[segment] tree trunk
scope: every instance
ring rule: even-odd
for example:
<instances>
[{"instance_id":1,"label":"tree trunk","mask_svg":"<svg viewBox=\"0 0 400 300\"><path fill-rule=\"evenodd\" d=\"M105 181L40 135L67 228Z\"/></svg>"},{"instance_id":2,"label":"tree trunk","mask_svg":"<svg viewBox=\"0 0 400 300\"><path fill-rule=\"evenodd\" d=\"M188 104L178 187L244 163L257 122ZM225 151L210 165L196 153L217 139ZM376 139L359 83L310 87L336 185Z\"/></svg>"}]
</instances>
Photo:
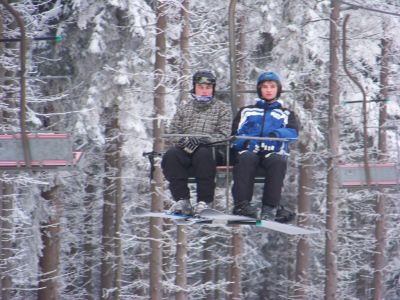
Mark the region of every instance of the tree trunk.
<instances>
[{"instance_id":1,"label":"tree trunk","mask_svg":"<svg viewBox=\"0 0 400 300\"><path fill-rule=\"evenodd\" d=\"M48 191L42 192L41 196L49 202L49 206L53 209L52 215L49 216L48 222L41 226L41 234L43 245L42 257L40 257L39 264L41 271L38 290L38 299L43 300L54 300L59 299L58 294L58 283L57 285L59 268L60 228L61 203L58 195L59 186L55 186Z\"/></svg>"},{"instance_id":2,"label":"tree trunk","mask_svg":"<svg viewBox=\"0 0 400 300\"><path fill-rule=\"evenodd\" d=\"M236 95L237 85L237 63L236 40L235 32L236 30L236 8L237 0L230 0L229 9L229 50L230 72L230 95L232 114L235 115L237 108L237 99ZM241 291L241 265L240 265L242 241L241 231L239 226L233 226L232 231L232 241L231 239L232 250L231 254L232 262L229 272L230 281L229 290L230 294L228 299L240 299Z\"/></svg>"},{"instance_id":3,"label":"tree trunk","mask_svg":"<svg viewBox=\"0 0 400 300\"><path fill-rule=\"evenodd\" d=\"M12 222L13 202L13 189L11 184L5 183L0 183L1 191L1 199L0 206L1 210L0 227L0 233L1 241L0 239L1 256L0 254L1 260L0 270L1 280L1 291L0 298L4 300L12 300L12 278L9 274L12 268L11 260L14 254L12 243L13 221Z\"/></svg>"},{"instance_id":4,"label":"tree trunk","mask_svg":"<svg viewBox=\"0 0 400 300\"><path fill-rule=\"evenodd\" d=\"M180 102L185 98L184 95L188 92L189 88L188 84L189 80L190 64L189 41L190 30L189 23L189 0L183 0L181 9L182 29L180 40L181 60L181 92L180 90L181 96L178 102ZM176 263L176 275L175 282L178 290L175 298L178 300L182 300L187 299L187 269L186 261L187 255L187 234L184 226L178 224L177 229Z\"/></svg>"},{"instance_id":5,"label":"tree trunk","mask_svg":"<svg viewBox=\"0 0 400 300\"><path fill-rule=\"evenodd\" d=\"M232 114L235 115L237 110L236 95L237 81L236 58L236 40L235 36L236 20L236 8L237 0L230 0L229 9L229 16L228 20L229 24L229 51L230 73L230 85L231 83L230 92Z\"/></svg>"},{"instance_id":6,"label":"tree trunk","mask_svg":"<svg viewBox=\"0 0 400 300\"><path fill-rule=\"evenodd\" d=\"M309 192L313 187L313 169L314 163L313 156L309 154L314 150L311 143L309 143L309 133L304 132L299 144L299 150L301 157L299 171L299 184L298 213L299 211L298 225L305 227L311 224L307 215L311 210L311 204ZM297 244L296 265L295 277L297 285L294 293L297 300L308 298L306 290L304 288L308 283L308 267L310 252L310 246L307 238L301 238ZM312 113L314 106L314 97L310 92L305 92L303 96L304 102L303 107L305 111L307 111L309 118L312 118ZM315 84L312 78L307 78L304 82L303 91L313 91L315 88ZM304 119L307 120L308 116ZM304 49L300 49L301 52Z\"/></svg>"},{"instance_id":7,"label":"tree trunk","mask_svg":"<svg viewBox=\"0 0 400 300\"><path fill-rule=\"evenodd\" d=\"M13 255L11 235L13 228L12 216L13 204L13 192L12 185L2 181L0 184L1 199L0 206L0 252L1 261L0 272L1 279L0 284L1 291L0 298L6 300L10 300L12 296L11 294L12 290L12 279L9 273L12 267L10 261ZM15 120L15 116L3 108L0 114L0 123L4 129L8 125L11 125L9 120ZM0 93L5 96L3 101L11 108L16 106L12 101L7 101L11 98L11 93L5 93L0 86ZM4 82L5 87L12 84L3 78L11 75L0 65L0 77ZM0 38L3 38L4 27L0 16ZM3 43L0 43L0 55L4 55L3 50Z\"/></svg>"},{"instance_id":8,"label":"tree trunk","mask_svg":"<svg viewBox=\"0 0 400 300\"><path fill-rule=\"evenodd\" d=\"M187 281L186 277L187 277L186 265L187 251L187 236L185 228L187 228L183 225L177 225L177 239L176 262L176 285L178 289L175 299L178 300L183 300L187 299L187 294L186 289Z\"/></svg>"},{"instance_id":9,"label":"tree trunk","mask_svg":"<svg viewBox=\"0 0 400 300\"><path fill-rule=\"evenodd\" d=\"M102 240L101 273L101 299L115 299L114 288L115 273L114 269L115 257L115 239L114 239L116 228L116 200L118 196L118 187L120 178L118 176L120 171L119 158L119 123L118 119L119 115L119 110L117 104L113 107L108 107L104 109L104 115L103 119L106 120L105 129L105 136L106 140L105 151L105 176L103 180L104 192Z\"/></svg>"},{"instance_id":10,"label":"tree trunk","mask_svg":"<svg viewBox=\"0 0 400 300\"><path fill-rule=\"evenodd\" d=\"M207 262L207 266L206 268L202 270L202 283L204 284L214 282L213 279L213 268L215 271L214 265L210 263L213 258L212 252L212 248L214 244L214 238L210 236L210 235L209 231L204 232L204 230L201 231L202 235L202 239L203 238L207 237L203 246L203 250L202 257L203 261ZM213 300L214 298L213 292L211 289L206 291L206 296L205 294L204 300Z\"/></svg>"},{"instance_id":11,"label":"tree trunk","mask_svg":"<svg viewBox=\"0 0 400 300\"><path fill-rule=\"evenodd\" d=\"M166 39L165 34L167 18L166 20L165 3L161 1L157 1L156 16L157 20L156 27L156 52L154 80L155 91L154 92L154 109L153 134L154 141L152 150L158 153L163 150L163 145L162 136L163 126L161 121L164 115L164 99L165 92L164 79L166 64L165 54L166 52ZM150 218L150 245L151 249L150 266L150 297L154 300L161 300L163 295L162 286L162 251L161 242L162 218ZM163 210L163 200L162 196L163 184L163 176L159 164L155 164L154 177L151 184L152 201L151 202L151 210L156 212Z\"/></svg>"},{"instance_id":12,"label":"tree trunk","mask_svg":"<svg viewBox=\"0 0 400 300\"><path fill-rule=\"evenodd\" d=\"M83 283L86 293L86 300L94 300L95 298L93 287L94 278L93 277L94 256L93 233L93 217L92 219L93 206L95 202L95 195L96 189L95 185L89 182L85 188L85 194L84 205L86 214L85 214L83 227L84 225L85 238L83 244L84 254L84 258ZM88 174L88 178L92 178L93 174Z\"/></svg>"},{"instance_id":13,"label":"tree trunk","mask_svg":"<svg viewBox=\"0 0 400 300\"><path fill-rule=\"evenodd\" d=\"M232 263L230 267L230 282L229 293L230 291L229 300L237 300L241 299L241 266L242 244L242 235L240 225L233 225L232 232L232 239L231 246L232 244L231 253Z\"/></svg>"},{"instance_id":14,"label":"tree trunk","mask_svg":"<svg viewBox=\"0 0 400 300\"><path fill-rule=\"evenodd\" d=\"M182 6L181 11L182 29L180 39L181 63L181 69L180 67L181 75L180 96L179 103L184 99L190 88L189 84L190 80L189 81L190 75L190 54L189 49L190 43L189 45L190 40L189 11L189 0L182 0Z\"/></svg>"},{"instance_id":15,"label":"tree trunk","mask_svg":"<svg viewBox=\"0 0 400 300\"><path fill-rule=\"evenodd\" d=\"M237 66L239 77L238 75L237 90L241 91L237 96L237 103L236 108L240 108L246 105L246 97L244 91L246 87L244 83L246 79L246 72L245 67L246 57L245 53L246 49L246 34L245 30L246 20L246 16L241 16L238 21L238 29L239 41L237 49Z\"/></svg>"},{"instance_id":16,"label":"tree trunk","mask_svg":"<svg viewBox=\"0 0 400 300\"><path fill-rule=\"evenodd\" d=\"M299 191L298 210L299 216L297 225L305 227L310 224L307 214L310 213L310 207L311 205L308 193L312 185L312 170L313 162L311 156L306 157L308 158L303 159L300 167L299 178ZM298 243L297 247L296 262L296 281L297 285L295 291L295 299L299 300L302 299L306 300L308 298L306 291L303 286L307 285L308 279L307 271L310 252L310 246L307 238L301 238ZM300 152L303 156L306 155L308 151L306 143L300 143Z\"/></svg>"},{"instance_id":17,"label":"tree trunk","mask_svg":"<svg viewBox=\"0 0 400 300\"><path fill-rule=\"evenodd\" d=\"M386 193L382 189L381 192L377 199L375 210L377 217L375 231L375 237L376 241L374 255L374 266L373 289L373 300L384 299L384 279L385 257L385 242L386 238L385 223L385 197ZM384 38L381 45L382 49L382 55L380 77L380 84L381 88L380 95L380 100L386 100L388 96L388 90L389 84L388 80L389 66L389 54L390 42L385 38ZM384 128L387 118L387 111L386 102L380 102L379 119L379 141L378 146L379 154L378 159L382 162L386 161L387 150L386 143L386 132Z\"/></svg>"},{"instance_id":18,"label":"tree trunk","mask_svg":"<svg viewBox=\"0 0 400 300\"><path fill-rule=\"evenodd\" d=\"M337 280L337 263L336 259L337 255L336 251L337 241L337 198L338 186L337 167L338 163L337 160L339 152L339 119L337 113L337 109L339 105L339 97L340 93L338 82L338 67L339 69L338 53L339 43L338 24L340 12L340 1L336 0L331 0L330 33L330 63L329 70L330 74L329 85L329 110L328 133L328 148L330 154L328 160L327 191L326 233L325 260L326 267L325 300L332 300L336 299Z\"/></svg>"},{"instance_id":19,"label":"tree trunk","mask_svg":"<svg viewBox=\"0 0 400 300\"><path fill-rule=\"evenodd\" d=\"M113 138L115 144L117 148L117 153L115 153L116 164L115 177L115 218L114 235L115 257L115 274L114 283L115 291L113 300L119 300L120 298L122 276L123 264L122 256L123 252L122 250L121 235L121 225L123 214L122 198L121 165L121 156L122 140L121 140L119 123L114 125L116 125L118 132L115 133L119 136ZM119 108L118 110L118 114L119 116ZM117 120L119 120L118 116Z\"/></svg>"}]
</instances>

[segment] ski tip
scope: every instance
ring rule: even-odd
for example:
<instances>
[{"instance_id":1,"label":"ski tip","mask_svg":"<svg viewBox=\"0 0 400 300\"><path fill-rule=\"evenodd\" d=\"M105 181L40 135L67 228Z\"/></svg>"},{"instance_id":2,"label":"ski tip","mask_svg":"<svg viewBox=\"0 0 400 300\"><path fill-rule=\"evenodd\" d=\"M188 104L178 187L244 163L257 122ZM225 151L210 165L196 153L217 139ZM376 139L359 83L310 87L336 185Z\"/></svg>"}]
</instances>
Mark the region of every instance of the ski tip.
<instances>
[{"instance_id":1,"label":"ski tip","mask_svg":"<svg viewBox=\"0 0 400 300\"><path fill-rule=\"evenodd\" d=\"M261 227L284 233L290 235L303 235L316 234L320 233L320 231L316 229L306 228L301 227L288 223L282 223L274 221L258 220L256 220L256 226Z\"/></svg>"}]
</instances>

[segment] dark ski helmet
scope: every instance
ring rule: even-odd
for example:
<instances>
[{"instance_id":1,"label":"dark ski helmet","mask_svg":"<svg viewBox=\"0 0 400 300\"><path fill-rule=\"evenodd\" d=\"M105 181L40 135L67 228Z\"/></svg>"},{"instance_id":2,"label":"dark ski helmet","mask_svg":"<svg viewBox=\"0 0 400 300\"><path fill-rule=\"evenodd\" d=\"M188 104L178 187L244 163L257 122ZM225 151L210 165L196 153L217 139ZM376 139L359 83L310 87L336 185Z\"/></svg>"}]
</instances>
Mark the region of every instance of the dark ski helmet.
<instances>
[{"instance_id":1,"label":"dark ski helmet","mask_svg":"<svg viewBox=\"0 0 400 300\"><path fill-rule=\"evenodd\" d=\"M195 84L211 84L213 88L213 96L215 92L216 81L216 77L211 71L205 70L200 70L202 71L198 71L192 76L193 86L192 93L195 93Z\"/></svg>"},{"instance_id":2,"label":"dark ski helmet","mask_svg":"<svg viewBox=\"0 0 400 300\"><path fill-rule=\"evenodd\" d=\"M257 93L260 98L261 98L261 83L265 82L266 81L273 81L277 83L278 87L277 97L275 98L279 98L282 91L282 86L281 81L279 77L276 73L271 71L267 71L260 74L257 80Z\"/></svg>"}]
</instances>

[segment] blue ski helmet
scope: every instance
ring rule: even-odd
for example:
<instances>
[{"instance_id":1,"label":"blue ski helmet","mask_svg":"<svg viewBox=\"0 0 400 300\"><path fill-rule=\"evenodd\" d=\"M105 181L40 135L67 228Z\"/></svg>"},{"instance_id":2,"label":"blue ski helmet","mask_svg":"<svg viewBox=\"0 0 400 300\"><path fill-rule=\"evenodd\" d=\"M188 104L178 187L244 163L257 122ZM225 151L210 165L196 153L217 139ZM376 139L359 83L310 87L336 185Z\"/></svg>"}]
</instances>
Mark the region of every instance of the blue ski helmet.
<instances>
[{"instance_id":1,"label":"blue ski helmet","mask_svg":"<svg viewBox=\"0 0 400 300\"><path fill-rule=\"evenodd\" d=\"M282 86L281 81L277 73L271 71L267 71L260 74L257 80L257 93L260 98L261 98L261 83L267 81L273 81L277 83L278 87L277 98L279 98L282 91Z\"/></svg>"},{"instance_id":2,"label":"blue ski helmet","mask_svg":"<svg viewBox=\"0 0 400 300\"><path fill-rule=\"evenodd\" d=\"M193 75L192 79L193 85L192 93L195 93L195 84L211 84L213 88L213 96L215 92L216 81L216 77L211 71L205 70L200 70L202 71L198 71Z\"/></svg>"}]
</instances>

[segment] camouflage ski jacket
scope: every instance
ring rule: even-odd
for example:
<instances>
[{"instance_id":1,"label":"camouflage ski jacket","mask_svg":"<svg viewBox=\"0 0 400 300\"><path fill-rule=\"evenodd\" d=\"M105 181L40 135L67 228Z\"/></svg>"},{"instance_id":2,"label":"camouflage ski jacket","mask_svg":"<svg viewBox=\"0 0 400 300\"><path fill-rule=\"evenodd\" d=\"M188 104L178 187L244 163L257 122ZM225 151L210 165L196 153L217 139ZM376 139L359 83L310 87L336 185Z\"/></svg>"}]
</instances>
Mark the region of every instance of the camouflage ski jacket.
<instances>
[{"instance_id":1,"label":"camouflage ski jacket","mask_svg":"<svg viewBox=\"0 0 400 300\"><path fill-rule=\"evenodd\" d=\"M231 110L228 104L214 98L210 103L200 103L190 99L187 103L179 107L171 121L170 125L167 131L168 134L181 134L202 135L206 135L212 137L211 141L221 139L228 137L230 133L231 119Z\"/></svg>"}]
</instances>

